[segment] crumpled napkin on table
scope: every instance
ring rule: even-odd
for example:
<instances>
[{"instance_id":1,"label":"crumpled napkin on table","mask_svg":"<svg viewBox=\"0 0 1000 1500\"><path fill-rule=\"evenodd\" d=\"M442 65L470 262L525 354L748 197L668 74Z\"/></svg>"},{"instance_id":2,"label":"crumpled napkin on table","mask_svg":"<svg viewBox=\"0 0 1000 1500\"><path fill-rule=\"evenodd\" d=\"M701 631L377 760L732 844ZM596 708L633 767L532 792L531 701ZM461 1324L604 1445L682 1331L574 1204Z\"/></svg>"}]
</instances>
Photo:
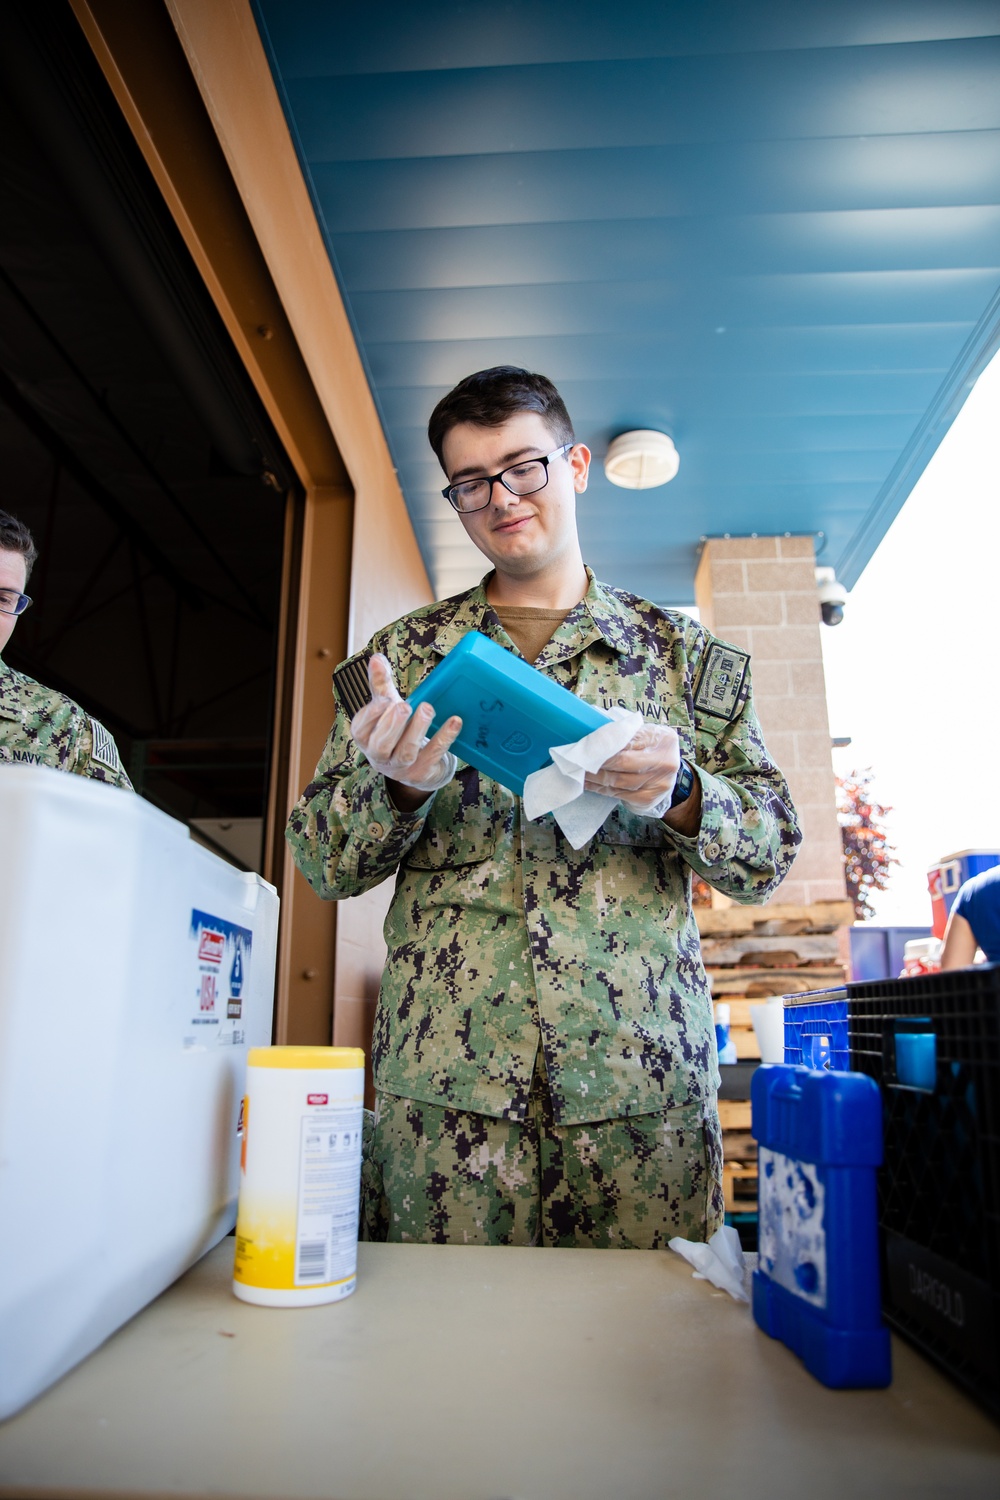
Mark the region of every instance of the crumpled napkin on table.
<instances>
[{"instance_id":1,"label":"crumpled napkin on table","mask_svg":"<svg viewBox=\"0 0 1000 1500\"><path fill-rule=\"evenodd\" d=\"M694 1266L694 1279L707 1279L718 1288L727 1292L737 1301L750 1302L744 1287L744 1263L742 1249L737 1231L732 1226L722 1226L707 1243L694 1242L675 1237L668 1242L670 1248Z\"/></svg>"},{"instance_id":2,"label":"crumpled napkin on table","mask_svg":"<svg viewBox=\"0 0 1000 1500\"><path fill-rule=\"evenodd\" d=\"M598 771L607 760L625 747L644 722L641 713L614 707L606 711L611 715L610 721L573 744L551 747L552 764L530 774L525 780L523 798L526 817L533 820L551 811L573 849L579 849L596 833L617 804L617 799L584 790L584 775ZM644 816L660 817L669 805L669 796Z\"/></svg>"}]
</instances>

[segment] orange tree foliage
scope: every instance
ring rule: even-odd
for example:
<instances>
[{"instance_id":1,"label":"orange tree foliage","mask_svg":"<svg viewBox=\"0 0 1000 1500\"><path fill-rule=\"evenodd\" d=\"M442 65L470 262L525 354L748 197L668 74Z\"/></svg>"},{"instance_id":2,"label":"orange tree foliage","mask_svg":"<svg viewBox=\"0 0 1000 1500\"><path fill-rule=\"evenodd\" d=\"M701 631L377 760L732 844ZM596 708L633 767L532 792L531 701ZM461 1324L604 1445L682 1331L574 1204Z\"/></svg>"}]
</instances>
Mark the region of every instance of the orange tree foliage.
<instances>
[{"instance_id":1,"label":"orange tree foliage","mask_svg":"<svg viewBox=\"0 0 1000 1500\"><path fill-rule=\"evenodd\" d=\"M889 883L892 865L899 865L893 846L889 843L884 821L893 809L877 803L871 795L872 772L870 768L837 778L837 797L838 815L845 856L845 871L848 894L853 902L858 921L869 919L875 915L870 899L874 892L886 889Z\"/></svg>"}]
</instances>

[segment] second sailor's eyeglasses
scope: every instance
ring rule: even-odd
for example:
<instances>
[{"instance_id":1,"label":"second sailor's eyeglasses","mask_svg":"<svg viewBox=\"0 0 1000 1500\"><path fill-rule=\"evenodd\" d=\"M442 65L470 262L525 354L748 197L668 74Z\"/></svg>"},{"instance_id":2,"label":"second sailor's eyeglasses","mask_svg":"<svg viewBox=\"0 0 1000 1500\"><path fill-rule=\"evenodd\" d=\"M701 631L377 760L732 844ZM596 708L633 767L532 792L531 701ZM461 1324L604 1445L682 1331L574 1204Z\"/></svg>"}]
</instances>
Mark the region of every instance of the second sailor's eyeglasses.
<instances>
[{"instance_id":1,"label":"second sailor's eyeglasses","mask_svg":"<svg viewBox=\"0 0 1000 1500\"><path fill-rule=\"evenodd\" d=\"M510 493L519 496L526 496L542 490L548 482L548 467L551 462L569 451L575 445L570 441L547 455L523 460L494 475L471 478L443 489L442 494L459 514L466 514L486 507L490 504L494 484L499 481Z\"/></svg>"},{"instance_id":2,"label":"second sailor's eyeglasses","mask_svg":"<svg viewBox=\"0 0 1000 1500\"><path fill-rule=\"evenodd\" d=\"M25 594L5 589L0 589L0 612L11 615L17 616L24 612L33 602L31 598Z\"/></svg>"}]
</instances>

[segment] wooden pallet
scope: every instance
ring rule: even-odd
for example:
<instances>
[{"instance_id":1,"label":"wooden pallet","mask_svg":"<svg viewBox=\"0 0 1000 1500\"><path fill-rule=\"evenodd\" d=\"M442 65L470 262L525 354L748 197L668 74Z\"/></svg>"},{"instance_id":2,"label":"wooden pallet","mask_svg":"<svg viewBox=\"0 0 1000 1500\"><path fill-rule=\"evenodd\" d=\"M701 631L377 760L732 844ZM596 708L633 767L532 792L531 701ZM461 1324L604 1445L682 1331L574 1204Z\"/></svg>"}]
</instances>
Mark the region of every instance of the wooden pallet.
<instances>
[{"instance_id":1,"label":"wooden pallet","mask_svg":"<svg viewBox=\"0 0 1000 1500\"><path fill-rule=\"evenodd\" d=\"M703 958L715 1001L725 1000L730 1010L730 1033L739 1060L761 1057L751 1018L751 1006L773 995L793 994L844 983L843 936L838 930L853 922L853 907L848 901L799 906L696 908ZM727 1214L748 1214L757 1212L757 1149L751 1133L751 1108L749 1100L721 1100L718 1104L723 1137L723 1189Z\"/></svg>"},{"instance_id":2,"label":"wooden pallet","mask_svg":"<svg viewBox=\"0 0 1000 1500\"><path fill-rule=\"evenodd\" d=\"M728 1002L731 1013L731 1035L739 1060L759 1058L760 1054L750 1015L750 1003L760 1003L769 997L827 988L843 983L847 975L842 958L843 934L835 929L850 915L850 903L831 902L809 907L728 908L721 910L697 908L702 954L714 1000Z\"/></svg>"},{"instance_id":3,"label":"wooden pallet","mask_svg":"<svg viewBox=\"0 0 1000 1500\"><path fill-rule=\"evenodd\" d=\"M726 1161L723 1170L723 1188L726 1213L755 1213L757 1209L757 1190L758 1174L756 1162Z\"/></svg>"},{"instance_id":4,"label":"wooden pallet","mask_svg":"<svg viewBox=\"0 0 1000 1500\"><path fill-rule=\"evenodd\" d=\"M804 933L835 932L838 928L851 925L854 920L853 905L849 900L800 905L774 903L763 907L730 906L726 907L698 906L693 909L702 936L738 933L754 933L774 936L789 935L794 931Z\"/></svg>"},{"instance_id":5,"label":"wooden pallet","mask_svg":"<svg viewBox=\"0 0 1000 1500\"><path fill-rule=\"evenodd\" d=\"M727 1100L718 1100L718 1111L724 1136L727 1131L749 1131L751 1127L751 1105L749 1100Z\"/></svg>"},{"instance_id":6,"label":"wooden pallet","mask_svg":"<svg viewBox=\"0 0 1000 1500\"><path fill-rule=\"evenodd\" d=\"M757 1147L751 1132L751 1106L748 1100L720 1100L718 1105L723 1137L723 1186L726 1212L756 1212Z\"/></svg>"}]
</instances>

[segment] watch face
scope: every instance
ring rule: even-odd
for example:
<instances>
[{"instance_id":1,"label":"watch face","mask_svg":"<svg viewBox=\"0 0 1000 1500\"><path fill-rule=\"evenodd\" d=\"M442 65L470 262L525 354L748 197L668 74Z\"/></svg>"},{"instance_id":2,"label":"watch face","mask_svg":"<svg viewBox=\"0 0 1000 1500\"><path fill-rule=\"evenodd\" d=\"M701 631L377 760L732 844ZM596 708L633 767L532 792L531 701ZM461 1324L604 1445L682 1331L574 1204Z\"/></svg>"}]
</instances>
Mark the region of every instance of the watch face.
<instances>
[{"instance_id":1,"label":"watch face","mask_svg":"<svg viewBox=\"0 0 1000 1500\"><path fill-rule=\"evenodd\" d=\"M682 761L676 780L670 806L674 807L687 800L691 792L694 779L694 774L691 768L687 763Z\"/></svg>"}]
</instances>

